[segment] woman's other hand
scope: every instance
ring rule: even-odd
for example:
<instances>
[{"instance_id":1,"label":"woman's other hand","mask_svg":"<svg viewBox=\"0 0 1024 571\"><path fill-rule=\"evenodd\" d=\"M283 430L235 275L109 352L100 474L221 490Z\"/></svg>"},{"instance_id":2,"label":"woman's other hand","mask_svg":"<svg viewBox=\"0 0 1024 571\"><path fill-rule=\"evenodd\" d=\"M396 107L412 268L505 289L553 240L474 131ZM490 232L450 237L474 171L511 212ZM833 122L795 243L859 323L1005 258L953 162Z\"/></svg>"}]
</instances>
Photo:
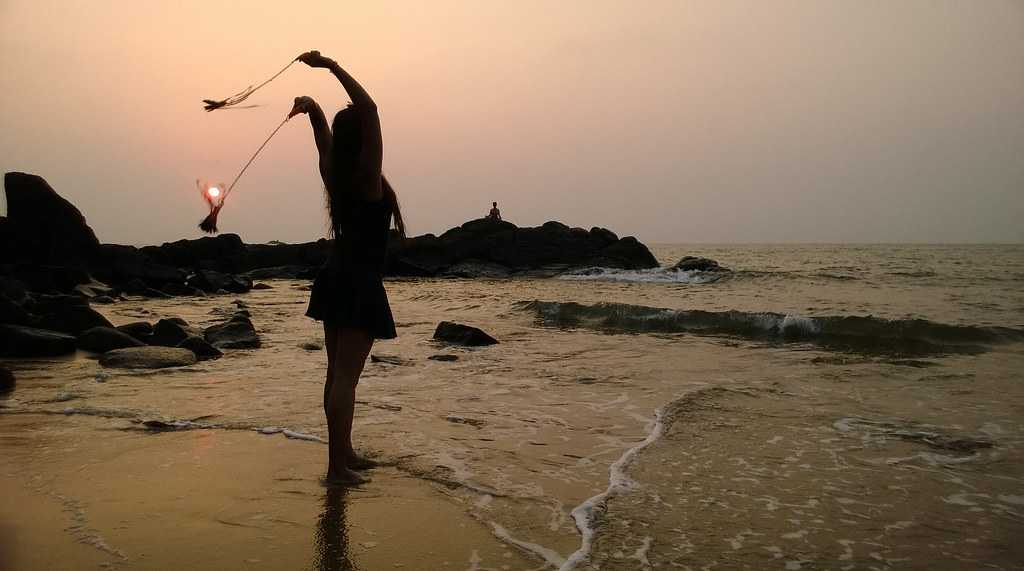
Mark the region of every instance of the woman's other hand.
<instances>
[{"instance_id":1,"label":"woman's other hand","mask_svg":"<svg viewBox=\"0 0 1024 571\"><path fill-rule=\"evenodd\" d=\"M313 50L302 54L296 58L299 61L306 64L311 67L316 68L330 68L335 62L331 59L321 55L319 51Z\"/></svg>"}]
</instances>

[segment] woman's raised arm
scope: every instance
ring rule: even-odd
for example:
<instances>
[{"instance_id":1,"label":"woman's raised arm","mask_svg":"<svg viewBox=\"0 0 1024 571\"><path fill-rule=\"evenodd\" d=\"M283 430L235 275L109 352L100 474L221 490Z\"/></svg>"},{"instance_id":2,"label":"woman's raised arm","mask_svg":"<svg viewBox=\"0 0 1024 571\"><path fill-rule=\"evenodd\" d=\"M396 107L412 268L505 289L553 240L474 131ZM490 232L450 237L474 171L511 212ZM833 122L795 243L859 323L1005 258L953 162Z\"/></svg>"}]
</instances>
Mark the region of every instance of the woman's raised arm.
<instances>
[{"instance_id":1,"label":"woman's raised arm","mask_svg":"<svg viewBox=\"0 0 1024 571\"><path fill-rule=\"evenodd\" d=\"M323 182L327 184L330 166L330 152L332 141L332 135L324 113L321 108L311 97L305 96L295 97L293 108L288 117L303 113L308 114L312 128L315 142L319 157L319 168Z\"/></svg>"},{"instance_id":2,"label":"woman's raised arm","mask_svg":"<svg viewBox=\"0 0 1024 571\"><path fill-rule=\"evenodd\" d=\"M309 66L329 69L341 83L352 101L353 107L358 110L362 123L362 148L359 160L364 173L369 176L369 180L378 180L381 170L383 150L380 122L376 104L363 87L335 61L322 55L317 51L309 51L296 58ZM375 200L379 199L381 194L380 183L376 181L368 190L368 199Z\"/></svg>"}]
</instances>

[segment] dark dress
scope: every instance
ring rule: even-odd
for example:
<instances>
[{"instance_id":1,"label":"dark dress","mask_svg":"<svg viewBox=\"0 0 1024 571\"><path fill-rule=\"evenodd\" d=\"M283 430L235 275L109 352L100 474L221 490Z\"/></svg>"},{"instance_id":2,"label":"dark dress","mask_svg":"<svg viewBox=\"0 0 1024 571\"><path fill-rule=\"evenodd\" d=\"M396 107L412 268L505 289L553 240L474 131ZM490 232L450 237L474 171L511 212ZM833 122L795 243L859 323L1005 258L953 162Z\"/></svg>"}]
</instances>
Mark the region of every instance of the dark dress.
<instances>
[{"instance_id":1,"label":"dark dress","mask_svg":"<svg viewBox=\"0 0 1024 571\"><path fill-rule=\"evenodd\" d=\"M380 200L375 202L353 201L342 209L344 222L342 230L335 240L327 262L320 270L314 281L306 315L334 327L353 327L365 330L375 339L392 339L397 336L394 321L382 280L382 276L392 212L386 201Z\"/></svg>"}]
</instances>

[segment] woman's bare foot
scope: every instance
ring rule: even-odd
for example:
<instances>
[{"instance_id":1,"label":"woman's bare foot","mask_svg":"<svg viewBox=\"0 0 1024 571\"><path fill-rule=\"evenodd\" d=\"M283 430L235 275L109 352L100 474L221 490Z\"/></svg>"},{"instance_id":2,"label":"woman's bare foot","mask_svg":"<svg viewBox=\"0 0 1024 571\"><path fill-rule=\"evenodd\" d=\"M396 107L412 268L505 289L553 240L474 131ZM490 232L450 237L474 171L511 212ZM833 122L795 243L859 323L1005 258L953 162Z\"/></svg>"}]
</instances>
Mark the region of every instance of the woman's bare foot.
<instances>
[{"instance_id":1,"label":"woman's bare foot","mask_svg":"<svg viewBox=\"0 0 1024 571\"><path fill-rule=\"evenodd\" d=\"M325 477L321 479L321 484L326 487L358 486L369 482L370 480L360 475L348 467L339 469L332 473L328 473Z\"/></svg>"},{"instance_id":2,"label":"woman's bare foot","mask_svg":"<svg viewBox=\"0 0 1024 571\"><path fill-rule=\"evenodd\" d=\"M354 470L367 470L379 466L379 463L371 459L359 455L353 452L352 454L344 456L347 468Z\"/></svg>"}]
</instances>

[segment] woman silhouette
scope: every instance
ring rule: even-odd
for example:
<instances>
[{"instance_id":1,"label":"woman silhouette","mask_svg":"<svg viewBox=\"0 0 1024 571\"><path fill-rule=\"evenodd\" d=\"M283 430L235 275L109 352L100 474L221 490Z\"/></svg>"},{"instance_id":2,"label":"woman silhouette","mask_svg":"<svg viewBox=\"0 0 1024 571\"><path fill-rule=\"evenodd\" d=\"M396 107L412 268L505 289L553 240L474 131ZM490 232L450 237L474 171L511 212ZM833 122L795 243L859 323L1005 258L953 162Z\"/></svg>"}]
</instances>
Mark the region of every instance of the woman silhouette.
<instances>
[{"instance_id":1,"label":"woman silhouette","mask_svg":"<svg viewBox=\"0 0 1024 571\"><path fill-rule=\"evenodd\" d=\"M335 62L315 50L300 55L298 60L311 67L329 69L347 91L352 103L337 113L330 128L321 107L309 96L296 97L289 117L303 113L309 116L319 157L319 169L326 191L331 234L334 241L328 260L315 279L306 315L324 323L328 363L323 399L329 434L329 460L325 483L329 485L356 485L366 480L354 471L371 467L375 463L356 454L351 438L356 387L374 339L390 339L396 337L395 325L381 278L389 230L393 219L398 233L404 237L404 225L394 190L382 175L382 138L376 104L358 82Z\"/></svg>"}]
</instances>

